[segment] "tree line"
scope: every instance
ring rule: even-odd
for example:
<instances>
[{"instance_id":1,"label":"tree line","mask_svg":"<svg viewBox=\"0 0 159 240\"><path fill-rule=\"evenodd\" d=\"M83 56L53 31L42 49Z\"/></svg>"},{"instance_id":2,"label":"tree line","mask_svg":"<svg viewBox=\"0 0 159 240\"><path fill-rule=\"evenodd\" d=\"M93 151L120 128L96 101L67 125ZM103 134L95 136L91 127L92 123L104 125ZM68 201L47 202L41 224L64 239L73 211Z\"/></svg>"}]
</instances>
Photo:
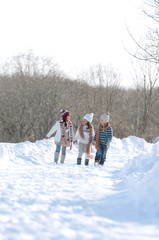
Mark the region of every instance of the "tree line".
<instances>
[{"instance_id":1,"label":"tree line","mask_svg":"<svg viewBox=\"0 0 159 240\"><path fill-rule=\"evenodd\" d=\"M78 79L72 79L66 76L51 59L46 59L35 56L32 52L22 55L13 57L10 62L1 67L0 82L0 107L1 111L0 118L0 142L10 142L33 141L39 140L44 138L46 134L52 126L60 117L60 108L68 109L71 113L71 117L75 131L86 113L94 112L94 117L93 124L96 129L99 124L99 118L102 113L110 112L110 122L114 132L114 136L122 138L132 135L145 138L146 140L150 141L159 135L159 88L155 85L158 78L158 71L152 70L149 65L146 69L142 69L141 80L134 89L125 89L120 86L121 77L118 71L111 66L104 66L98 65L91 68Z\"/></svg>"}]
</instances>

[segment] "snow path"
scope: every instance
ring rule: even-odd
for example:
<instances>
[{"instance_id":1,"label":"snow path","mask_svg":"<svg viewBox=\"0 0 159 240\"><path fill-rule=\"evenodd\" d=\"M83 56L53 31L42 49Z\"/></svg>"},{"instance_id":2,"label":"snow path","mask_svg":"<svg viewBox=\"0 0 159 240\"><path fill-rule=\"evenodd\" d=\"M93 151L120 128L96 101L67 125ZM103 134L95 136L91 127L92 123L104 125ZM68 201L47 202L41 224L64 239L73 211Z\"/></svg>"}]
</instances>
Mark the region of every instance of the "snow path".
<instances>
[{"instance_id":1,"label":"snow path","mask_svg":"<svg viewBox=\"0 0 159 240\"><path fill-rule=\"evenodd\" d=\"M114 138L107 155L107 163L103 166L94 166L93 161L87 166L76 166L77 150L75 145L72 151L67 150L67 158L64 165L53 163L53 156L55 148L53 139L47 141L45 140L34 143L27 142L16 144L0 144L0 240L25 240L80 239L137 240L159 240L159 215L155 215L156 213L142 209L142 202L136 200L130 190L133 186L133 182L140 180L137 176L143 174L132 171L135 166L131 167L131 161L135 162L137 158L142 159L143 155L153 155L154 160L157 155L158 145L154 151L155 146L139 139L135 145L136 138L131 137L122 140ZM147 171L151 166L145 166ZM133 178L131 180L131 174L133 174Z\"/></svg>"}]
</instances>

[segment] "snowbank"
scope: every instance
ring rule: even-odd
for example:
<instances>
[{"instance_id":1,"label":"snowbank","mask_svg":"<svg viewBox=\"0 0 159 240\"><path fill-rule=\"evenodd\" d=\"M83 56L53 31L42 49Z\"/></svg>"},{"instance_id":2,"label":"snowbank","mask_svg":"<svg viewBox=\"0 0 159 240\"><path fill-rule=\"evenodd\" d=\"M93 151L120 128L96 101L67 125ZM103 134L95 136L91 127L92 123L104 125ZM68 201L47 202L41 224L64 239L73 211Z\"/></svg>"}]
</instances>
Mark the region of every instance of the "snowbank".
<instances>
[{"instance_id":1,"label":"snowbank","mask_svg":"<svg viewBox=\"0 0 159 240\"><path fill-rule=\"evenodd\" d=\"M25 240L82 239L130 240L159 240L159 190L158 186L159 180L159 142L152 144L148 143L143 139L132 136L121 140L114 137L107 155L107 159L104 166L94 166L93 159L89 166L85 166L83 161L81 166L76 165L77 153L77 146L74 145L72 151L67 149L67 157L64 165L53 163L55 147L54 139L37 141L35 143L25 142L16 144L4 143L0 143L0 231L0 240ZM95 156L95 148L93 154Z\"/></svg>"},{"instance_id":2,"label":"snowbank","mask_svg":"<svg viewBox=\"0 0 159 240\"><path fill-rule=\"evenodd\" d=\"M153 143L155 143L159 142L159 136L157 137L153 140Z\"/></svg>"},{"instance_id":3,"label":"snowbank","mask_svg":"<svg viewBox=\"0 0 159 240\"><path fill-rule=\"evenodd\" d=\"M141 139L137 139L133 138L138 145L140 150L139 155L132 159L128 160L127 164L121 170L119 175L123 180L123 188L127 188L127 194L135 208L138 212L144 216L155 220L159 219L159 186L158 188L159 180L159 141L155 144L151 144Z\"/></svg>"}]
</instances>

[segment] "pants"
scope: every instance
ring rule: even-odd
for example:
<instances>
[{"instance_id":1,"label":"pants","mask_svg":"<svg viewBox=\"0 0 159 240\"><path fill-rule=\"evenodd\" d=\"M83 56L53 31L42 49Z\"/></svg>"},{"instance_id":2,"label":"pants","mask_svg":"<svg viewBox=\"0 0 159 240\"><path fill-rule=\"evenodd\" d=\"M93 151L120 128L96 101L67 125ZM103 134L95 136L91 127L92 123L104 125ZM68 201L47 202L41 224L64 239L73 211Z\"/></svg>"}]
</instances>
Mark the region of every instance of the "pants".
<instances>
[{"instance_id":1,"label":"pants","mask_svg":"<svg viewBox=\"0 0 159 240\"><path fill-rule=\"evenodd\" d=\"M99 144L99 148L96 153L95 160L96 161L98 161L103 164L106 159L107 149L108 151L107 145L101 144Z\"/></svg>"},{"instance_id":2,"label":"pants","mask_svg":"<svg viewBox=\"0 0 159 240\"><path fill-rule=\"evenodd\" d=\"M79 152L78 154L78 158L82 158L83 152ZM88 159L86 152L85 154L85 159Z\"/></svg>"},{"instance_id":3,"label":"pants","mask_svg":"<svg viewBox=\"0 0 159 240\"><path fill-rule=\"evenodd\" d=\"M56 147L56 152L60 153L61 147L62 147L62 155L66 155L66 146L63 146L57 144Z\"/></svg>"}]
</instances>

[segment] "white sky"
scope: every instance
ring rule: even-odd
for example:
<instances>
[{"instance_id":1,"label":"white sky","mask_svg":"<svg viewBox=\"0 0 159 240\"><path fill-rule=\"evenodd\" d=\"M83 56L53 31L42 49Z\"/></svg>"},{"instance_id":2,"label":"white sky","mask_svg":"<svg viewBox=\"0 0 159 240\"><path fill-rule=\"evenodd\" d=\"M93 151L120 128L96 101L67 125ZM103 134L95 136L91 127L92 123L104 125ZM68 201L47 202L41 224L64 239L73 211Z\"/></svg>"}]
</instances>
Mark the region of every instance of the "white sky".
<instances>
[{"instance_id":1,"label":"white sky","mask_svg":"<svg viewBox=\"0 0 159 240\"><path fill-rule=\"evenodd\" d=\"M143 34L144 24L139 8L141 4L142 0L66 0L0 0L0 29L1 33L0 42L0 55L1 60L17 54L27 52L30 48L37 54L41 56L51 56L61 67L66 72L73 76L92 65L97 64L101 64L105 65L109 63L118 68L123 77L123 86L129 86L131 81L131 65L129 61L130 56L125 51L123 47L123 43L127 45L132 49L133 45L131 40L126 30L125 23L126 23L134 35Z\"/></svg>"}]
</instances>

